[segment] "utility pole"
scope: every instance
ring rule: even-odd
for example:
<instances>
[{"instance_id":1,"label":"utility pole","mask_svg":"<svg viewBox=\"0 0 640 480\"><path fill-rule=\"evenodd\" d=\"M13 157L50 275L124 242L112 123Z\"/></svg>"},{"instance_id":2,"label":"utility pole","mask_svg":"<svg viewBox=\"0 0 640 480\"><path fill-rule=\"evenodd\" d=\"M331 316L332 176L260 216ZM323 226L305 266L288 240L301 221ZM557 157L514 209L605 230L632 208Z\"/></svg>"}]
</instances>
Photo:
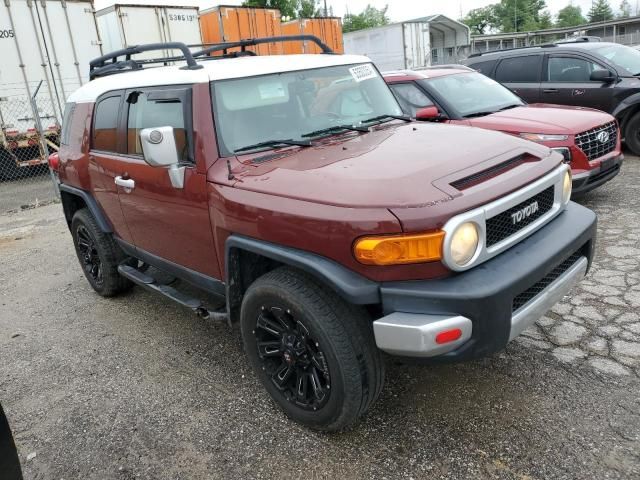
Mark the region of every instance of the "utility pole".
<instances>
[{"instance_id":1,"label":"utility pole","mask_svg":"<svg viewBox=\"0 0 640 480\"><path fill-rule=\"evenodd\" d=\"M517 20L517 0L514 0L514 30L517 34L518 31Z\"/></svg>"}]
</instances>

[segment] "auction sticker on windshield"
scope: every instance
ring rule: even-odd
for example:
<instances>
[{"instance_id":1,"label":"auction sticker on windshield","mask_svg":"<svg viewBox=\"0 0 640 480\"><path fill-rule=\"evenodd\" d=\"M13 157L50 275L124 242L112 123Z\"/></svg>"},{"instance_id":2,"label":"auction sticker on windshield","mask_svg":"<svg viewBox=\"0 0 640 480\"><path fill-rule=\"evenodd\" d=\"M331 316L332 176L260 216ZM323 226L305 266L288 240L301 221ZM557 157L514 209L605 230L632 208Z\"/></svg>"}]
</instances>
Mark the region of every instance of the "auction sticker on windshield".
<instances>
[{"instance_id":1,"label":"auction sticker on windshield","mask_svg":"<svg viewBox=\"0 0 640 480\"><path fill-rule=\"evenodd\" d=\"M365 80L375 78L378 76L376 71L371 64L364 64L353 67L349 68L349 71L356 82L361 82Z\"/></svg>"}]
</instances>

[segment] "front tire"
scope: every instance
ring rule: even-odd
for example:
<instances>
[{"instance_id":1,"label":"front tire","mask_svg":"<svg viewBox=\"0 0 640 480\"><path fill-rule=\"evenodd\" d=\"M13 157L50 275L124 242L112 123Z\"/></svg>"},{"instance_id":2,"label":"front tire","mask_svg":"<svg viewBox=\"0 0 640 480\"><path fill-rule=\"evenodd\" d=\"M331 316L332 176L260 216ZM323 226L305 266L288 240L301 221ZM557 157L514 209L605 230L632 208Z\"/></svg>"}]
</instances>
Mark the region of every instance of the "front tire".
<instances>
[{"instance_id":1,"label":"front tire","mask_svg":"<svg viewBox=\"0 0 640 480\"><path fill-rule=\"evenodd\" d=\"M625 128L625 142L627 147L631 150L633 154L640 155L640 113L636 114L630 119Z\"/></svg>"},{"instance_id":2,"label":"front tire","mask_svg":"<svg viewBox=\"0 0 640 480\"><path fill-rule=\"evenodd\" d=\"M86 278L94 290L103 297L110 297L127 290L131 288L133 284L119 274L117 269L119 264L126 259L111 235L102 232L94 218L88 210L84 208L77 211L73 217L71 227L72 235L77 256Z\"/></svg>"},{"instance_id":3,"label":"front tire","mask_svg":"<svg viewBox=\"0 0 640 480\"><path fill-rule=\"evenodd\" d=\"M375 343L370 319L365 310L347 303L336 294L305 273L286 267L281 267L262 276L251 285L244 296L241 312L241 329L245 350L252 366L264 387L279 406L293 420L315 430L336 431L350 426L370 408L380 394L384 379L384 363Z\"/></svg>"}]
</instances>

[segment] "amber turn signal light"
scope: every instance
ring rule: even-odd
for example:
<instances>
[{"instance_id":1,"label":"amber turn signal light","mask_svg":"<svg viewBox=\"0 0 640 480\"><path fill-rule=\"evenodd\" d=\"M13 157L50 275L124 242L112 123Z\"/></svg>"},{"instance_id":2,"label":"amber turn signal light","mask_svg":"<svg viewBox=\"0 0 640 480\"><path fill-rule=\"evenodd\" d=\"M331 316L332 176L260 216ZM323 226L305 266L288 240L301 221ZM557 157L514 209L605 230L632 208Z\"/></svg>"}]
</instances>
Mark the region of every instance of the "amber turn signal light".
<instances>
[{"instance_id":1,"label":"amber turn signal light","mask_svg":"<svg viewBox=\"0 0 640 480\"><path fill-rule=\"evenodd\" d=\"M371 265L396 265L436 261L442 259L442 246L445 233L441 231L414 235L374 236L361 238L356 241L354 247L355 258L361 263Z\"/></svg>"}]
</instances>

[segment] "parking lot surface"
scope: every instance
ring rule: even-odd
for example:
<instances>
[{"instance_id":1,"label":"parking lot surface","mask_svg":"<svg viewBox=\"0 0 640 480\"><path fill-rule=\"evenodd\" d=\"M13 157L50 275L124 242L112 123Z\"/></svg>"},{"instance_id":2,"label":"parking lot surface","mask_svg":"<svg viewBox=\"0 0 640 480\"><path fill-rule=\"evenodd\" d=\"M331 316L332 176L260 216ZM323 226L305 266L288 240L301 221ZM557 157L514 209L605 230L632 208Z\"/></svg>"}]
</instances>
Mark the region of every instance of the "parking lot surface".
<instances>
[{"instance_id":1,"label":"parking lot surface","mask_svg":"<svg viewBox=\"0 0 640 480\"><path fill-rule=\"evenodd\" d=\"M288 421L272 403L247 367L237 331L201 320L181 308L137 288L123 296L108 300L94 294L80 271L59 204L0 216L0 399L11 422L27 479L381 478L444 478L575 479L640 478L640 159L628 156L621 176L580 201L599 213L599 234L596 259L588 278L536 325L499 355L471 363L432 367L405 365L389 357L386 385L378 404L354 430L332 435L313 433Z\"/></svg>"}]
</instances>

